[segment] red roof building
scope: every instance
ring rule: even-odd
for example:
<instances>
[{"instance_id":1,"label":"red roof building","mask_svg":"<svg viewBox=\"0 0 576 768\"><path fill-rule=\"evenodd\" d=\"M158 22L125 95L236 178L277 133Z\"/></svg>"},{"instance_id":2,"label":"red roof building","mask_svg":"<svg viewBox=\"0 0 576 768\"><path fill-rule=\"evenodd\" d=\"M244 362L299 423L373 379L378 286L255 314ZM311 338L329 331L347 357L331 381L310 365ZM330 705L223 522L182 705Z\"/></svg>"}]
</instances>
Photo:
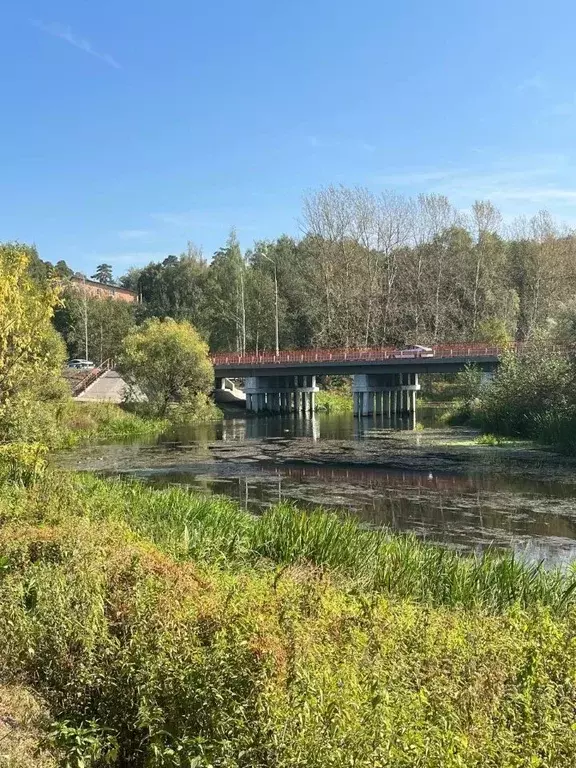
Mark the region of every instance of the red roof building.
<instances>
[{"instance_id":1,"label":"red roof building","mask_svg":"<svg viewBox=\"0 0 576 768\"><path fill-rule=\"evenodd\" d=\"M81 292L85 292L88 297L104 299L110 298L131 303L138 303L138 295L132 291L116 285L103 283L82 277L74 276L70 279L72 284Z\"/></svg>"}]
</instances>

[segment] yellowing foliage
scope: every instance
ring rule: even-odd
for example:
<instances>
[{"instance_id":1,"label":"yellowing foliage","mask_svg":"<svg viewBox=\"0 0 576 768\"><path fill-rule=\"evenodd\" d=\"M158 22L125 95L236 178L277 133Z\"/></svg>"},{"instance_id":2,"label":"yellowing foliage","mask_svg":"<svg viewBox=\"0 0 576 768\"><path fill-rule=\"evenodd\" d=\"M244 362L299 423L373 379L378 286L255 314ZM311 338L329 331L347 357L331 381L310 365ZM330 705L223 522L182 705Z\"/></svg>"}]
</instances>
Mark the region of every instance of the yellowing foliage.
<instances>
[{"instance_id":1,"label":"yellowing foliage","mask_svg":"<svg viewBox=\"0 0 576 768\"><path fill-rule=\"evenodd\" d=\"M37 387L45 382L52 399L54 395L54 378L59 375L63 360L63 347L51 324L52 315L58 300L58 288L55 282L34 280L29 271L29 257L26 249L18 244L0 243L0 416L1 440L13 437L11 430L16 412L22 414L29 410L38 398ZM10 429L5 424L7 420L11 425Z\"/></svg>"},{"instance_id":2,"label":"yellowing foliage","mask_svg":"<svg viewBox=\"0 0 576 768\"><path fill-rule=\"evenodd\" d=\"M47 282L41 284L33 281L28 272L29 260L27 253L17 245L0 244L0 407L5 405L23 383L33 372L51 363L45 343L46 336L51 332L50 322L58 297L58 291L54 284Z\"/></svg>"}]
</instances>

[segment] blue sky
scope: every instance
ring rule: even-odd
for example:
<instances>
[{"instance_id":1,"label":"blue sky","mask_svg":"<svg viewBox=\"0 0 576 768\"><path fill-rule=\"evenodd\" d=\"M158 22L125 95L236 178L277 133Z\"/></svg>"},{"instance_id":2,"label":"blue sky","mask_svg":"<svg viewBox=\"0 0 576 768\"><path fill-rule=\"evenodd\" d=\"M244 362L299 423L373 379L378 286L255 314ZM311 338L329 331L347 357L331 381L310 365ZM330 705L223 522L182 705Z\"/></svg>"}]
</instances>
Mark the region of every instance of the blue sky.
<instances>
[{"instance_id":1,"label":"blue sky","mask_svg":"<svg viewBox=\"0 0 576 768\"><path fill-rule=\"evenodd\" d=\"M0 238L35 242L45 260L65 259L75 268L90 272L100 261L112 262L117 272L183 250L188 239L200 244L208 256L224 241L231 226L236 226L242 245L248 247L254 239L299 232L298 217L304 192L329 183L362 184L376 191L391 188L404 193L443 192L462 208L479 198L491 198L508 217L547 208L560 218L576 225L576 58L573 52L576 8L572 2L412 0L394 3L383 0L241 0L211 3L188 0L49 0L12 0L0 12L3 32L0 59L3 116L0 125Z\"/></svg>"}]
</instances>

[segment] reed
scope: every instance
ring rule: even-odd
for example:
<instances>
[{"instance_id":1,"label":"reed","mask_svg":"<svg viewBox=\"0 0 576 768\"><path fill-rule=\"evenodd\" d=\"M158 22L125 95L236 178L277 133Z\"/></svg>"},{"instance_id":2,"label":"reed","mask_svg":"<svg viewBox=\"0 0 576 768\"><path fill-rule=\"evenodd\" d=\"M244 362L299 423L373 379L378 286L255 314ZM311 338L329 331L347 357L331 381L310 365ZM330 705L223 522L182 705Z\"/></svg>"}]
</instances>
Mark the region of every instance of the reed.
<instances>
[{"instance_id":1,"label":"reed","mask_svg":"<svg viewBox=\"0 0 576 768\"><path fill-rule=\"evenodd\" d=\"M154 489L132 480L104 480L89 474L74 478L85 508L93 519L113 519L127 524L131 529L174 557L234 566L263 564L308 565L335 572L360 588L433 605L476 607L499 611L516 604L524 607L541 604L563 614L576 603L576 574L573 570L547 569L541 564L525 562L510 553L491 551L476 555L464 555L431 543L423 542L414 536L366 527L355 518L320 509L310 512L285 504L275 505L259 517L247 513L235 502L227 498L201 495L182 488Z\"/></svg>"},{"instance_id":2,"label":"reed","mask_svg":"<svg viewBox=\"0 0 576 768\"><path fill-rule=\"evenodd\" d=\"M576 760L576 734L574 726L576 663L574 587L573 572L550 571L495 552L472 558L390 532L367 529L353 519L318 510L308 513L288 505L277 505L260 517L251 516L230 500L198 495L181 488L154 489L135 482L47 471L3 477L0 491L0 765L131 766L135 768L324 768L328 766L441 766L448 768L539 765L543 768L571 768Z\"/></svg>"}]
</instances>

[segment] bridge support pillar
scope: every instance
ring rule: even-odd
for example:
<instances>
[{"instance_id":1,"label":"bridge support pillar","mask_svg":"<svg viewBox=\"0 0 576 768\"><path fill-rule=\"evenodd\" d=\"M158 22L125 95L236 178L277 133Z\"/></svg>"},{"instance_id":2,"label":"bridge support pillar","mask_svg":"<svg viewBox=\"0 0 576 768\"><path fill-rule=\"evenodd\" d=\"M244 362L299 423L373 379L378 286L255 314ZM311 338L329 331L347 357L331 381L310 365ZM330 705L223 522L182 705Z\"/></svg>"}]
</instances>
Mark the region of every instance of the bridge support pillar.
<instances>
[{"instance_id":1,"label":"bridge support pillar","mask_svg":"<svg viewBox=\"0 0 576 768\"><path fill-rule=\"evenodd\" d=\"M312 375L300 375L296 376L262 376L246 377L245 386L247 409L255 413L296 413L303 414L313 412L315 408L315 395L319 388L316 385L316 377Z\"/></svg>"},{"instance_id":2,"label":"bridge support pillar","mask_svg":"<svg viewBox=\"0 0 576 768\"><path fill-rule=\"evenodd\" d=\"M362 404L361 416L367 416L371 414L371 406L370 402L372 393L368 391L361 392Z\"/></svg>"},{"instance_id":3,"label":"bridge support pillar","mask_svg":"<svg viewBox=\"0 0 576 768\"><path fill-rule=\"evenodd\" d=\"M416 395L420 388L417 373L390 373L388 374L358 374L353 376L353 410L355 416L362 417L383 415L390 421L398 416L413 416L416 411Z\"/></svg>"}]
</instances>

